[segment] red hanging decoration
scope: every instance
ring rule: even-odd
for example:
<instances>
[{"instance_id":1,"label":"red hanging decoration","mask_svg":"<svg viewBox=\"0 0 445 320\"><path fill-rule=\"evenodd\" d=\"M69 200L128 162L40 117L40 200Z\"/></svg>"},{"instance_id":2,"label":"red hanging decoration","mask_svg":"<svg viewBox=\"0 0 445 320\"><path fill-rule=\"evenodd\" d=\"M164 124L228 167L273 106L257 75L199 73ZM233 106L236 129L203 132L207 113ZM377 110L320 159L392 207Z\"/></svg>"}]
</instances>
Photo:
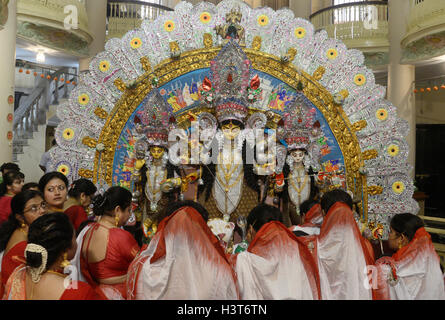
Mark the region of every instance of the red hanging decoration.
<instances>
[{"instance_id":1,"label":"red hanging decoration","mask_svg":"<svg viewBox=\"0 0 445 320\"><path fill-rule=\"evenodd\" d=\"M205 91L210 91L212 88L212 84L210 80L206 77L205 78L203 82L202 86Z\"/></svg>"},{"instance_id":2,"label":"red hanging decoration","mask_svg":"<svg viewBox=\"0 0 445 320\"><path fill-rule=\"evenodd\" d=\"M228 76L227 81L228 83L232 83L233 82L233 78L231 72Z\"/></svg>"},{"instance_id":3,"label":"red hanging decoration","mask_svg":"<svg viewBox=\"0 0 445 320\"><path fill-rule=\"evenodd\" d=\"M256 75L251 79L250 88L253 90L255 90L259 88L260 84L260 79L258 75Z\"/></svg>"}]
</instances>

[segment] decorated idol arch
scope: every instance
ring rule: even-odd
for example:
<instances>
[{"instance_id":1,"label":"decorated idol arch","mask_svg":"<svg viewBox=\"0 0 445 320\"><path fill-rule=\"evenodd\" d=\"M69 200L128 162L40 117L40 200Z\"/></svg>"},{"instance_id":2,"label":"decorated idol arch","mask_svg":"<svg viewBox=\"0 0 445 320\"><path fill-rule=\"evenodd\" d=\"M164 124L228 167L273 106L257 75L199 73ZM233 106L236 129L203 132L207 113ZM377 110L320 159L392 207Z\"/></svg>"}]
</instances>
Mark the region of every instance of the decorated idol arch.
<instances>
[{"instance_id":1,"label":"decorated idol arch","mask_svg":"<svg viewBox=\"0 0 445 320\"><path fill-rule=\"evenodd\" d=\"M172 126L180 127L191 118L200 119L207 115L210 122L221 128L222 112L217 103L224 81L239 86L239 90L232 90L237 106L244 108L243 126L248 127L256 117L265 123L284 126L281 141L288 150L302 143L309 156L313 173L321 190L340 187L351 192L358 204L361 222L372 228L382 224L386 237L390 216L405 212L417 213L418 205L412 198L414 187L409 174L412 169L407 162L408 145L405 139L409 130L407 122L398 118L395 106L383 98L387 89L375 83L372 71L365 67L363 54L359 50L348 49L341 41L329 38L324 30L317 32L309 21L295 17L290 9L251 8L242 1L225 0L216 5L202 2L194 6L187 2L180 2L172 12L165 13L154 21L144 21L139 29L130 31L121 39L109 39L104 50L90 62L90 71L82 76L68 102L58 108L58 117L62 120L56 131L57 148L52 149L51 169L62 172L72 181L81 177L92 179L102 191L113 184L129 188L137 197L145 193L151 202L150 210L155 212L162 201L160 194L152 188L161 181L179 179L181 183L201 180L201 174L181 176L180 170L168 167L165 154L159 157L161 171L151 170L152 161L156 161L156 147L168 148L165 138ZM224 63L240 68L228 76ZM245 196L240 195L234 205L246 205ZM284 182L292 190L291 171ZM146 176L141 188L140 175ZM294 200L289 190L289 203ZM236 56L241 61L237 67ZM219 208L216 200L215 211Z\"/></svg>"}]
</instances>

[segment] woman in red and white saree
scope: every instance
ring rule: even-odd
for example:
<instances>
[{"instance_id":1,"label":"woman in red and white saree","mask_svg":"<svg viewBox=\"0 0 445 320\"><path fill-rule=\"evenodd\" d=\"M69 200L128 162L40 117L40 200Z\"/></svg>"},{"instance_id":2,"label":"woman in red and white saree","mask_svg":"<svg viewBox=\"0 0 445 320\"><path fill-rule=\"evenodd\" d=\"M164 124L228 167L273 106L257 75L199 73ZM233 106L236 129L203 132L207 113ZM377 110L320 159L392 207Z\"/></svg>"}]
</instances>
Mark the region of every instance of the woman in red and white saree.
<instances>
[{"instance_id":1,"label":"woman in red and white saree","mask_svg":"<svg viewBox=\"0 0 445 320\"><path fill-rule=\"evenodd\" d=\"M304 216L304 222L297 226L293 226L289 229L294 232L298 231L302 231L308 235L319 235L320 231L320 227L323 221L323 214L321 206L319 203L312 202L312 207L308 210ZM310 200L306 200L308 201L303 202L302 207L306 202L310 203Z\"/></svg>"},{"instance_id":2,"label":"woman in red and white saree","mask_svg":"<svg viewBox=\"0 0 445 320\"><path fill-rule=\"evenodd\" d=\"M52 213L41 216L34 221L29 228L29 241L25 250L26 264L20 266L12 273L7 282L5 293L3 299L8 300L93 300L105 298L86 283L70 280L64 272L64 268L69 264L68 259L72 258L76 249L75 233L71 224L67 216L60 213Z\"/></svg>"},{"instance_id":3,"label":"woman in red and white saree","mask_svg":"<svg viewBox=\"0 0 445 320\"><path fill-rule=\"evenodd\" d=\"M235 274L229 263L224 251L216 237L209 228L201 215L196 209L189 206L184 206L174 212L160 223L156 234L148 246L134 261L129 269L127 286L128 290L127 299L141 300L180 299L216 300L238 299L238 293Z\"/></svg>"},{"instance_id":4,"label":"woman in red and white saree","mask_svg":"<svg viewBox=\"0 0 445 320\"><path fill-rule=\"evenodd\" d=\"M391 257L384 257L376 261L378 273L378 282L377 299L386 300L445 300L445 294L443 275L440 268L440 259L435 250L430 235L423 226L423 221L418 217L408 213L395 215L391 221L391 232L389 236L389 246L393 249L399 250Z\"/></svg>"},{"instance_id":5,"label":"woman in red and white saree","mask_svg":"<svg viewBox=\"0 0 445 320\"><path fill-rule=\"evenodd\" d=\"M373 298L373 294L368 282L368 266L374 266L374 256L371 244L362 236L354 219L352 209L351 211L352 200L348 194L341 190L334 190L325 194L321 201L322 208L327 214L324 218L320 231L320 235L317 237L316 254L318 258L318 265L322 298L324 300L369 300ZM335 202L336 199L343 200L344 197L344 202Z\"/></svg>"},{"instance_id":6,"label":"woman in red and white saree","mask_svg":"<svg viewBox=\"0 0 445 320\"><path fill-rule=\"evenodd\" d=\"M24 263L24 252L27 244L28 230L30 224L36 219L46 212L46 205L43 199L43 195L39 191L31 190L27 190L13 197L11 203L12 212L5 223L0 227L0 249L2 257L0 261L1 265L1 275L0 294L3 294L3 290L9 277L18 266Z\"/></svg>"},{"instance_id":7,"label":"woman in red and white saree","mask_svg":"<svg viewBox=\"0 0 445 320\"><path fill-rule=\"evenodd\" d=\"M264 224L255 235L247 250L237 255L235 268L237 275L241 299L248 300L278 300L286 299L309 300L320 300L320 291L318 271L314 260L304 243L279 221L271 221ZM263 204L252 210L262 210L267 214L277 209ZM248 223L251 220L249 214Z\"/></svg>"},{"instance_id":8,"label":"woman in red and white saree","mask_svg":"<svg viewBox=\"0 0 445 320\"><path fill-rule=\"evenodd\" d=\"M93 288L100 288L107 298L111 300L125 300L127 291L126 286L127 273L128 268L140 249L138 244L131 234L120 227L126 224L130 216L131 202L131 194L128 190L116 186L107 190L104 195L100 195L95 198L93 211L101 217L99 221L90 225L83 238L80 254L80 263L82 275Z\"/></svg>"}]
</instances>

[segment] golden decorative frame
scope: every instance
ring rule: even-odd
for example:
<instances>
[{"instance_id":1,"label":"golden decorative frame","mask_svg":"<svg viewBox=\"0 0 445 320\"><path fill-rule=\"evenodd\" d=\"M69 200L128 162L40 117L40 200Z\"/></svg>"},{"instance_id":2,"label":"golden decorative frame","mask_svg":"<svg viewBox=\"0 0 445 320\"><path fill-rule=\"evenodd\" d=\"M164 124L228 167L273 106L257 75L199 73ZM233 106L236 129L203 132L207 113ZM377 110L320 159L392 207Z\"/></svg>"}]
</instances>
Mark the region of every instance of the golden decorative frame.
<instances>
[{"instance_id":1,"label":"golden decorative frame","mask_svg":"<svg viewBox=\"0 0 445 320\"><path fill-rule=\"evenodd\" d=\"M347 188L353 191L354 195L362 197L362 202L359 206L364 209L364 220L367 221L367 188L366 177L360 174L359 169L364 166L364 158L355 132L361 129L351 123L340 105L336 104L331 93L319 83L321 70L317 70L316 74L312 75L298 69L292 63L283 63L279 57L253 49L243 48L251 62L254 69L264 72L278 79L295 89L300 81L304 86L303 93L320 111L327 121L341 149L345 163ZM210 67L210 63L217 55L222 47L213 47L184 52L178 59L167 59L155 67L153 71L148 71L136 81L134 86L123 91L123 95L109 114L98 141L106 147L101 153L96 152L93 179L96 184L100 175L110 185L112 185L112 171L116 146L121 133L126 123L131 115L153 88L152 83L155 78L159 87L178 77L196 70Z\"/></svg>"}]
</instances>

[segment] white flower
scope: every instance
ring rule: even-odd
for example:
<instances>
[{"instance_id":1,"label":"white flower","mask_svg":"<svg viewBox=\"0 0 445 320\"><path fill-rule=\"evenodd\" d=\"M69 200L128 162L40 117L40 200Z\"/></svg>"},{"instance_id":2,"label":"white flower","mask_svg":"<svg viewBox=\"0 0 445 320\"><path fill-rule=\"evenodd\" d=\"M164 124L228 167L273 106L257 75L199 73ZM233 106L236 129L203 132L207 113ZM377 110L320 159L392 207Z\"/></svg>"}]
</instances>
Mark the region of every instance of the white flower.
<instances>
[{"instance_id":1,"label":"white flower","mask_svg":"<svg viewBox=\"0 0 445 320\"><path fill-rule=\"evenodd\" d=\"M105 145L102 143L100 143L96 145L96 150L100 152L101 152L105 149Z\"/></svg>"}]
</instances>

